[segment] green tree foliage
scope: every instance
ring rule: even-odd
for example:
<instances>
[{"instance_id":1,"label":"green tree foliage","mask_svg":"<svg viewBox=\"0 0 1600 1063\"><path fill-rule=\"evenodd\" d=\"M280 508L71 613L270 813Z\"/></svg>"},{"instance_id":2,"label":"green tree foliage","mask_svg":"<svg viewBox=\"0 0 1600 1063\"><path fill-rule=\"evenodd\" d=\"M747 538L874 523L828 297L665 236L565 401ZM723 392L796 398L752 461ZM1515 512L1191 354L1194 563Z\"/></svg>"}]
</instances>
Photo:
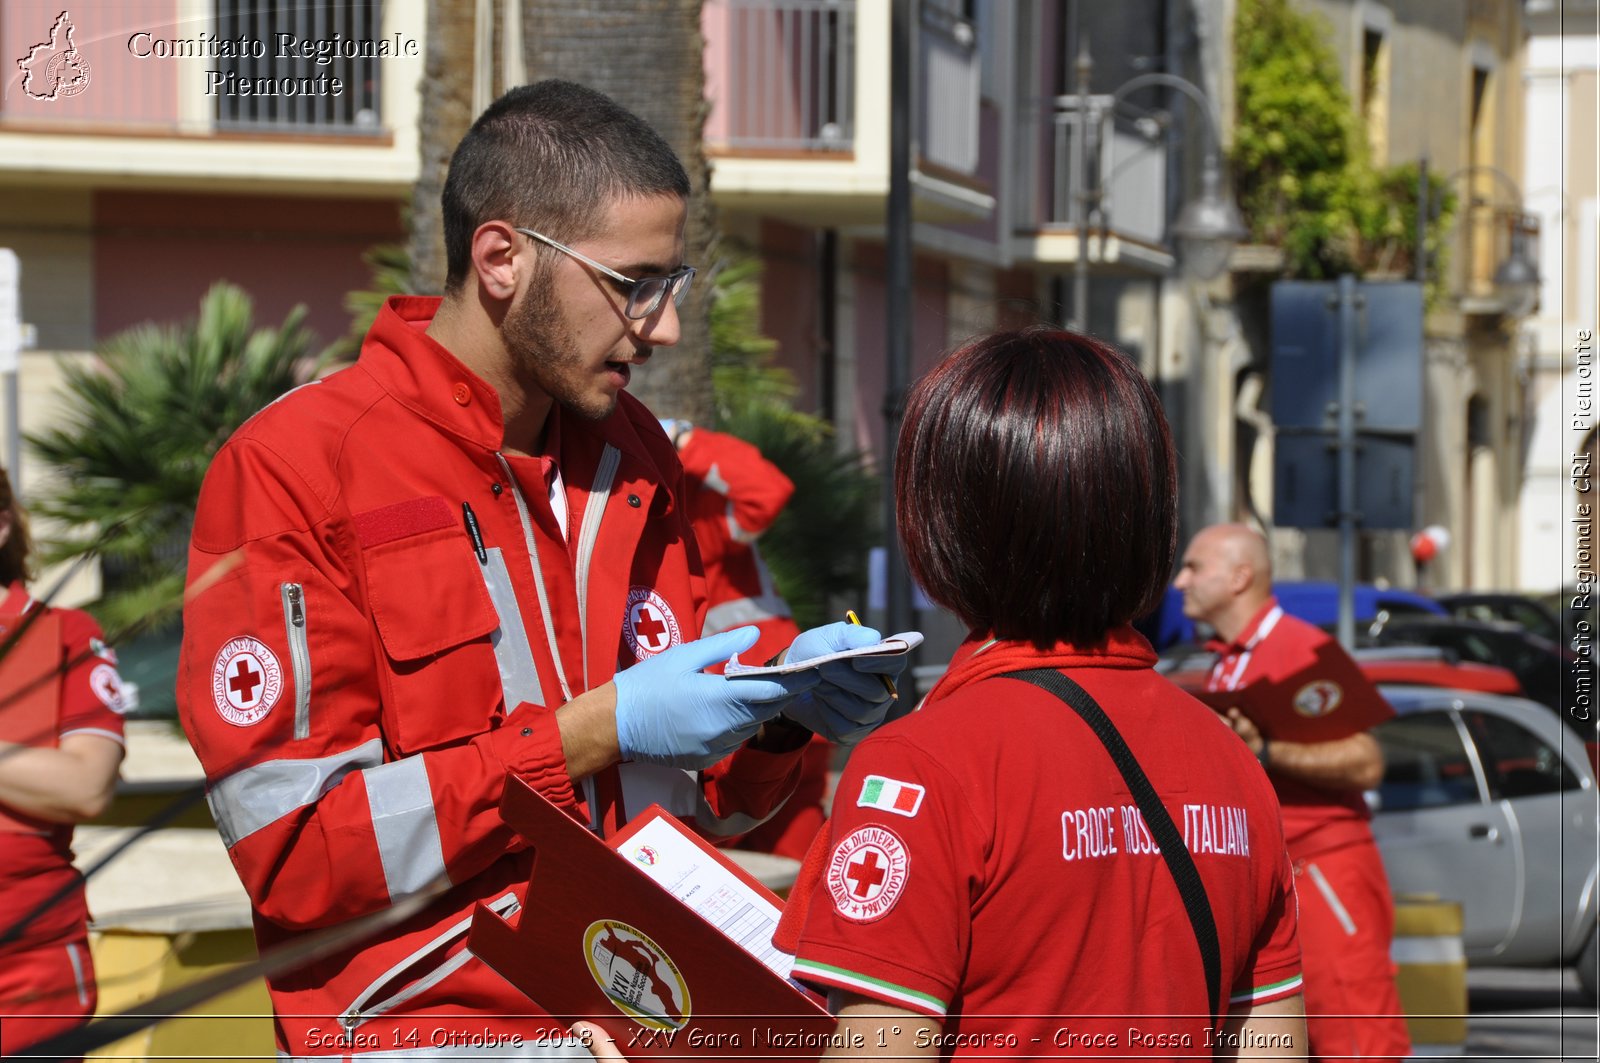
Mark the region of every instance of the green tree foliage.
<instances>
[{"instance_id":1,"label":"green tree foliage","mask_svg":"<svg viewBox=\"0 0 1600 1063\"><path fill-rule=\"evenodd\" d=\"M867 552L878 542L878 480L866 469L860 452L840 452L832 427L821 419L777 405L754 403L731 410L718 427L755 445L796 484L791 501L759 543L761 552L798 625L806 628L840 619L830 607L830 596L858 597L866 585Z\"/></svg>"},{"instance_id":2,"label":"green tree foliage","mask_svg":"<svg viewBox=\"0 0 1600 1063\"><path fill-rule=\"evenodd\" d=\"M348 331L329 348L330 359L341 362L355 361L362 343L386 300L392 295L417 294L410 255L404 245L386 244L372 246L362 255L371 272L372 288L349 291L344 298L344 307L351 317Z\"/></svg>"},{"instance_id":3,"label":"green tree foliage","mask_svg":"<svg viewBox=\"0 0 1600 1063\"><path fill-rule=\"evenodd\" d=\"M63 366L65 411L56 427L27 436L31 448L52 471L48 493L30 508L66 528L66 536L45 542L44 558L54 563L93 554L101 559L108 589L93 610L113 635L172 620L181 606L185 551L203 476L216 449L251 415L318 370L323 360L304 324L305 308L297 306L277 328L254 328L251 298L233 285L218 282L201 300L198 318L176 326L146 323L118 334L100 346L98 364Z\"/></svg>"},{"instance_id":4,"label":"green tree foliage","mask_svg":"<svg viewBox=\"0 0 1600 1063\"><path fill-rule=\"evenodd\" d=\"M1310 279L1328 278L1346 272L1408 275L1415 255L1417 169L1413 163L1385 170L1373 164L1331 45L1332 29L1318 16L1297 10L1290 0L1239 0L1236 19L1236 123L1233 156L1236 190L1255 241L1283 248L1287 276ZM1432 214L1427 242L1436 249L1453 205L1441 181L1432 179L1430 200L1442 208Z\"/></svg>"},{"instance_id":5,"label":"green tree foliage","mask_svg":"<svg viewBox=\"0 0 1600 1063\"><path fill-rule=\"evenodd\" d=\"M801 628L836 620L828 605L830 595L858 595L865 585L867 552L878 542L878 481L866 468L861 452L841 452L832 426L820 418L792 409L797 389L790 373L771 364L777 344L759 332L760 266L754 258L736 255L717 273L710 315L714 404L720 429L754 444L796 484L791 501L761 541L761 552Z\"/></svg>"}]
</instances>

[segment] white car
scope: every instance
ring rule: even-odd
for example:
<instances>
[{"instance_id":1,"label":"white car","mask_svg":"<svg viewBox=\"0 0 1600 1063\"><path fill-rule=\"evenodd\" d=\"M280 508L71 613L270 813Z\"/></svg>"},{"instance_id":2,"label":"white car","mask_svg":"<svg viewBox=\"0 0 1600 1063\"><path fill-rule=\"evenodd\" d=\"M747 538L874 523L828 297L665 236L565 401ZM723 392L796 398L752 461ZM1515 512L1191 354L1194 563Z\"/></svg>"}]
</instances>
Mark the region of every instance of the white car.
<instances>
[{"instance_id":1,"label":"white car","mask_svg":"<svg viewBox=\"0 0 1600 1063\"><path fill-rule=\"evenodd\" d=\"M1550 708L1524 699L1418 686L1383 686L1383 692L1399 716L1374 730L1387 758L1384 782L1367 796L1375 811L1372 825L1394 893L1431 894L1463 904L1464 941L1468 962L1501 966L1575 966L1591 1000L1598 994L1597 891L1600 887L1600 861L1596 858L1600 794L1586 747Z\"/></svg>"}]
</instances>

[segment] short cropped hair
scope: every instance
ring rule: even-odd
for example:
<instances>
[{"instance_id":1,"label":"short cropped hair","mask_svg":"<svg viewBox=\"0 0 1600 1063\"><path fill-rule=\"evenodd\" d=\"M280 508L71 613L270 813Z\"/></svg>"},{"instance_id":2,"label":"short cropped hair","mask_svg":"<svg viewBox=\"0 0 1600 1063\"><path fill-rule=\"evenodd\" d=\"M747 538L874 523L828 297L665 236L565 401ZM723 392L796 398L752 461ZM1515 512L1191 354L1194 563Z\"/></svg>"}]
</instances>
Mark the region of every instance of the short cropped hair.
<instances>
[{"instance_id":1,"label":"short cropped hair","mask_svg":"<svg viewBox=\"0 0 1600 1063\"><path fill-rule=\"evenodd\" d=\"M1169 427L1153 389L1127 356L1100 341L1071 332L1035 328L991 333L959 347L911 390L897 448L895 478L896 515L910 570L928 596L954 612L974 631L1045 647L1063 641L1085 646L1101 642L1110 630L1152 610L1164 592L1176 549L1176 464Z\"/></svg>"},{"instance_id":2,"label":"short cropped hair","mask_svg":"<svg viewBox=\"0 0 1600 1063\"><path fill-rule=\"evenodd\" d=\"M568 243L584 239L598 229L604 207L619 197L670 193L688 197L689 177L673 150L649 124L602 93L569 81L551 79L512 89L486 109L459 144L452 157L441 198L447 268L446 291L456 291L469 275L473 232L487 220L504 219Z\"/></svg>"},{"instance_id":3,"label":"short cropped hair","mask_svg":"<svg viewBox=\"0 0 1600 1063\"><path fill-rule=\"evenodd\" d=\"M32 576L32 557L33 545L27 518L14 491L8 473L0 466L0 510L9 514L11 526L10 534L0 549L0 589L15 582L29 580Z\"/></svg>"}]
</instances>

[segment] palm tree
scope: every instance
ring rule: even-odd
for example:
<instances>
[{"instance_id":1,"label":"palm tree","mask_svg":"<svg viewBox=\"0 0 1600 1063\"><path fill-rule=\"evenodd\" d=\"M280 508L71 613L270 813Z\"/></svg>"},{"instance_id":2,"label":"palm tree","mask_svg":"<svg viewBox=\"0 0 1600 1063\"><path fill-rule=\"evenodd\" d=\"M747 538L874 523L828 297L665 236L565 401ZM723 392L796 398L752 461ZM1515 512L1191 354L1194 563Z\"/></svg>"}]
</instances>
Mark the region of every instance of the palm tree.
<instances>
[{"instance_id":1,"label":"palm tree","mask_svg":"<svg viewBox=\"0 0 1600 1063\"><path fill-rule=\"evenodd\" d=\"M709 193L710 173L703 147L703 127L708 108L704 96L703 41L700 34L701 0L522 0L523 39L529 80L558 77L580 82L601 91L649 122L678 154L689 174L691 191L685 237L685 261L714 272L717 250L717 221ZM670 369L644 369L631 389L658 414L708 423L712 413L709 333L710 289L703 276L680 309L683 336L669 358L658 359L654 365L670 364Z\"/></svg>"},{"instance_id":2,"label":"palm tree","mask_svg":"<svg viewBox=\"0 0 1600 1063\"><path fill-rule=\"evenodd\" d=\"M475 61L475 0L429 0L427 11L427 46L419 122L419 175L412 194L409 257L412 264L410 291L437 294L442 292L446 268L440 212L440 200L450 156L476 117L472 110Z\"/></svg>"},{"instance_id":3,"label":"palm tree","mask_svg":"<svg viewBox=\"0 0 1600 1063\"><path fill-rule=\"evenodd\" d=\"M203 476L216 450L250 416L319 369L324 360L304 324L305 307L295 307L277 328L254 328L252 300L240 289L224 282L214 285L200 302L198 319L175 326L146 323L118 334L100 346L98 365L63 366L66 411L55 428L27 435L28 443L52 473L46 493L31 509L64 527L66 535L45 542L44 559L55 563L87 556L100 558L107 591L93 609L112 636L173 619L181 605L185 551Z\"/></svg>"}]
</instances>

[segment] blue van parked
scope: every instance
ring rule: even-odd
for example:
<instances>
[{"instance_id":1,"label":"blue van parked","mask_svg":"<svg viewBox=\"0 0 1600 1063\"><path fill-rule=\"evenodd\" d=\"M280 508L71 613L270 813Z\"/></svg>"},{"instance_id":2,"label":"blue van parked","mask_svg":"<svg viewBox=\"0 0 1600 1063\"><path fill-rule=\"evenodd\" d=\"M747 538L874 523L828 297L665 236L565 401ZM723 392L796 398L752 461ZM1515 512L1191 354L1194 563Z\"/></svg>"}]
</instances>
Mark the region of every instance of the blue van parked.
<instances>
[{"instance_id":1,"label":"blue van parked","mask_svg":"<svg viewBox=\"0 0 1600 1063\"><path fill-rule=\"evenodd\" d=\"M1274 584L1274 593L1286 612L1317 626L1334 624L1338 616L1338 585L1331 581L1293 581ZM1393 614L1423 614L1448 615L1448 611L1433 599L1415 592L1394 588L1379 588L1369 584L1357 584L1354 589L1354 609L1356 622L1372 621L1381 610ZM1194 625L1182 612L1182 593L1170 586L1161 605L1155 612L1136 622L1136 627L1147 637L1158 652L1174 645L1198 641Z\"/></svg>"}]
</instances>

